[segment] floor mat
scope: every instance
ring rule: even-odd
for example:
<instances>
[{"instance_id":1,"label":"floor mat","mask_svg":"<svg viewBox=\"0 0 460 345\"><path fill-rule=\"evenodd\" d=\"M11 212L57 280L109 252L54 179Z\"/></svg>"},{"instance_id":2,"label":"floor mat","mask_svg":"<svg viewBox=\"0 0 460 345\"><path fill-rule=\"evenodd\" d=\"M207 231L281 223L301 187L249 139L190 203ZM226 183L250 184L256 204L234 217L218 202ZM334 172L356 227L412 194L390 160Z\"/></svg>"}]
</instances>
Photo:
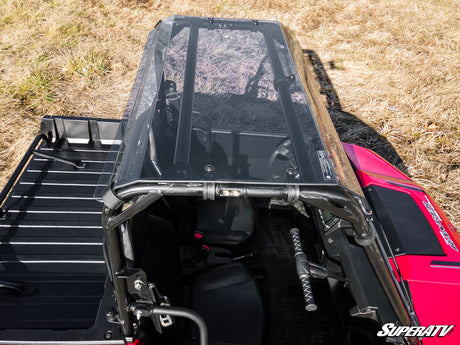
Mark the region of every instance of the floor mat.
<instances>
[{"instance_id":1,"label":"floor mat","mask_svg":"<svg viewBox=\"0 0 460 345\"><path fill-rule=\"evenodd\" d=\"M330 303L331 299L326 281L322 280L313 281L313 291L319 310L312 312L306 312L300 283L296 272L294 252L289 231L291 227L290 221L281 215L274 216L262 211L259 221L259 229L257 238L258 260L263 267L265 292L268 305L266 312L268 317L267 322L268 335L265 343L271 345L306 345L339 344L343 342L337 340L337 324L335 318L331 317L334 313L333 307Z\"/></svg>"}]
</instances>

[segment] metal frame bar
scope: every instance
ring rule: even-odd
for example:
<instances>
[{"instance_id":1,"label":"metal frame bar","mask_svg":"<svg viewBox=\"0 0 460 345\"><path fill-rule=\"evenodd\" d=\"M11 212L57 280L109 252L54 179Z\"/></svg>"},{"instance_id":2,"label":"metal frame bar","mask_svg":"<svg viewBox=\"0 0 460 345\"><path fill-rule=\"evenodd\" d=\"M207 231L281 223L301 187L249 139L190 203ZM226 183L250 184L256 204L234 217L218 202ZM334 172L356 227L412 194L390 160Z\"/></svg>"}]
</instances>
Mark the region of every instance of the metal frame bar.
<instances>
[{"instance_id":1,"label":"metal frame bar","mask_svg":"<svg viewBox=\"0 0 460 345\"><path fill-rule=\"evenodd\" d=\"M295 110L288 89L290 81L290 77L284 75L280 59L277 53L272 34L267 27L263 32L274 76L274 86L278 93L283 113L287 124L294 153L296 157L309 157L305 144L301 138L303 138L299 123L295 115ZM303 159L296 159L298 166L299 164L300 173L303 179L314 180L311 169L305 163Z\"/></svg>"},{"instance_id":2,"label":"metal frame bar","mask_svg":"<svg viewBox=\"0 0 460 345\"><path fill-rule=\"evenodd\" d=\"M192 25L190 29L185 72L184 80L183 95L179 119L178 130L174 158L174 164L178 164L183 163L188 164L190 155L190 145L192 129L192 115L193 111L194 89L196 65L196 56L198 40L198 26Z\"/></svg>"},{"instance_id":3,"label":"metal frame bar","mask_svg":"<svg viewBox=\"0 0 460 345\"><path fill-rule=\"evenodd\" d=\"M108 208L105 205L102 212L102 222L104 230L104 247L107 263L108 273L110 277L113 287L115 299L117 303L117 310L119 318L121 322L121 329L122 333L125 338L130 338L134 336L134 330L130 315L128 312L127 290L125 281L122 280L117 277L117 273L121 271L123 266L122 259L119 234L117 228L110 228L108 225L110 219L115 215L115 211Z\"/></svg>"},{"instance_id":4,"label":"metal frame bar","mask_svg":"<svg viewBox=\"0 0 460 345\"><path fill-rule=\"evenodd\" d=\"M10 191L19 177L21 173L34 151L36 147L39 143L42 138L42 134L38 134L35 138L31 145L29 147L25 154L11 176L3 189L0 194L0 217L3 212L1 208L4 202Z\"/></svg>"}]
</instances>

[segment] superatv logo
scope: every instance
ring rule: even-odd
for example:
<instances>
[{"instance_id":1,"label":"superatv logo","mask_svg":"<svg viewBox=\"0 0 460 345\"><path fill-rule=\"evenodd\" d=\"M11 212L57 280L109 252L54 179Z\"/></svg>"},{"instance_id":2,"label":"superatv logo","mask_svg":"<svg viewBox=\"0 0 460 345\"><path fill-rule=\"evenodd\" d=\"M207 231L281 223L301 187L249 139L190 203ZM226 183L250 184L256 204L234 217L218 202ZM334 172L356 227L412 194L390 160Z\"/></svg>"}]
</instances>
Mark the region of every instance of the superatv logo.
<instances>
[{"instance_id":1,"label":"superatv logo","mask_svg":"<svg viewBox=\"0 0 460 345\"><path fill-rule=\"evenodd\" d=\"M429 212L433 219L436 223L445 242L453 249L458 252L458 250L456 246L453 241L444 227L442 223L442 219L441 218L427 197L425 197L427 201L423 201L423 203L427 210Z\"/></svg>"},{"instance_id":2,"label":"superatv logo","mask_svg":"<svg viewBox=\"0 0 460 345\"><path fill-rule=\"evenodd\" d=\"M454 327L453 325L432 325L427 327L419 326L397 326L392 323L388 323L383 325L381 331L377 332L377 336L382 337L399 337L397 336L406 337L444 337L452 332Z\"/></svg>"}]
</instances>

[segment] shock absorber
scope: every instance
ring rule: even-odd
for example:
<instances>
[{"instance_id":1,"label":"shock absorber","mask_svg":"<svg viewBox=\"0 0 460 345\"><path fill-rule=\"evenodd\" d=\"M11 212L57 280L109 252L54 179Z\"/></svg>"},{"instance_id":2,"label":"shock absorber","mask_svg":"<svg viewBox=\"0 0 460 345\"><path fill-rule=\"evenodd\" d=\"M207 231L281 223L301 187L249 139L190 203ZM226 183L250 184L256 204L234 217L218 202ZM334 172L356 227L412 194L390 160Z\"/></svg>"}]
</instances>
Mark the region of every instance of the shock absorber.
<instances>
[{"instance_id":1,"label":"shock absorber","mask_svg":"<svg viewBox=\"0 0 460 345\"><path fill-rule=\"evenodd\" d=\"M305 302L306 304L305 309L308 311L313 311L317 310L317 306L314 299L311 287L310 278L310 270L306 255L303 251L300 239L300 230L297 228L291 228L290 232L293 242L295 254L296 264L296 269L302 286Z\"/></svg>"}]
</instances>

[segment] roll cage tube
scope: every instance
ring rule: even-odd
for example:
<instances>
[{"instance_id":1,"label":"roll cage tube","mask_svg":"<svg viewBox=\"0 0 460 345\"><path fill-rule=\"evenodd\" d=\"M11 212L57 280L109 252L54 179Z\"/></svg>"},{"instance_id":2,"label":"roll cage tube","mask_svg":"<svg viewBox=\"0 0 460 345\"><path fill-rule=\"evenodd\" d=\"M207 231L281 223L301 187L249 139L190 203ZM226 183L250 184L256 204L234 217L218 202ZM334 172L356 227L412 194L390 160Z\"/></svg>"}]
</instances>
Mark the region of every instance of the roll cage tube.
<instances>
[{"instance_id":1,"label":"roll cage tube","mask_svg":"<svg viewBox=\"0 0 460 345\"><path fill-rule=\"evenodd\" d=\"M176 141L176 147L174 157L174 164L188 164L190 157L190 144L192 132L192 122L194 87L195 73L196 69L198 36L198 26L191 26L187 51L187 60L188 62L185 69L183 97L181 104L178 127L178 133Z\"/></svg>"},{"instance_id":2,"label":"roll cage tube","mask_svg":"<svg viewBox=\"0 0 460 345\"><path fill-rule=\"evenodd\" d=\"M109 275L113 286L115 300L116 300L118 316L117 319L120 321L121 331L127 342L132 342L134 334L133 324L128 309L127 291L125 282L121 279L117 279L117 273L121 271L123 267L120 245L119 233L118 233L117 228L109 228L108 225L109 220L115 216L116 210L112 209L105 205L104 204L102 215L102 222L104 233L104 241L106 258L109 262L107 265Z\"/></svg>"},{"instance_id":3,"label":"roll cage tube","mask_svg":"<svg viewBox=\"0 0 460 345\"><path fill-rule=\"evenodd\" d=\"M153 192L160 196L197 196L209 199L226 196L272 198L282 198L291 202L299 200L316 207L321 208L351 223L353 227L353 232L356 242L363 247L378 278L388 297L397 317L402 325L418 325L418 320L411 306L410 296L405 296L398 284L388 261L383 254L383 249L378 240L373 222L372 213L364 198L338 186L272 186L250 186L246 185L206 183L190 186L186 184L178 184L160 185L153 183L148 183L128 186L118 190L116 194L110 191L111 198L107 197L108 203L115 195L119 201L113 210L104 205L103 223L106 239L108 260L110 260L111 276L116 278L116 273L123 269L122 264L120 244L116 227L110 228L107 224L118 224L114 220L120 217L122 212L118 212L124 200L129 200L134 197L144 194L150 194L153 201L158 199L152 196ZM114 279L114 288L119 310L119 316L122 321L122 331L125 336L131 337L133 333L132 324L127 309L126 287L123 282L118 279ZM137 201L145 207L145 201L150 198L145 196ZM137 212L130 211L130 218ZM130 207L136 209L136 203Z\"/></svg>"},{"instance_id":4,"label":"roll cage tube","mask_svg":"<svg viewBox=\"0 0 460 345\"><path fill-rule=\"evenodd\" d=\"M162 195L159 191L153 190L147 194L141 195L135 202L125 209L118 213L104 204L102 221L104 230L105 241L104 242L104 258L109 261L107 267L109 276L114 288L114 293L117 305L118 314L109 316L114 320L120 321L121 326L121 330L126 342L129 343L134 341L134 330L132 320L130 313L134 307L129 302L127 298L128 287L126 285L126 279L119 279L124 268L120 247L120 237L117 228L133 217L143 211L162 197ZM159 305L147 305L147 309L138 308L137 312L146 313L144 316L148 316L158 314L166 314L179 317L187 318L195 322L199 329L200 337L200 345L208 345L208 339L207 327L202 317L192 310L181 308ZM122 201L109 191L105 194L112 204L114 200ZM121 206L120 202L116 202L114 205Z\"/></svg>"}]
</instances>

